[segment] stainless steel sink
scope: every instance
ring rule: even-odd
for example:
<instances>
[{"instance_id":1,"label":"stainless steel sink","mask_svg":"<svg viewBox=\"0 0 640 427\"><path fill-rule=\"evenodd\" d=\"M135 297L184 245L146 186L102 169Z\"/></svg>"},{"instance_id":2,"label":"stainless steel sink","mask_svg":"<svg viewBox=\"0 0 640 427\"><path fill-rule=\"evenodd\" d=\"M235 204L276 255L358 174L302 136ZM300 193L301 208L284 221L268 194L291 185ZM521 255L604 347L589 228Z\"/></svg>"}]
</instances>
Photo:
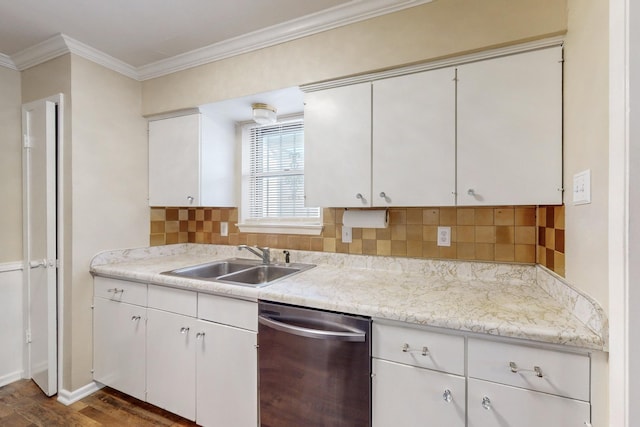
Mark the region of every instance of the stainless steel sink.
<instances>
[{"instance_id":1,"label":"stainless steel sink","mask_svg":"<svg viewBox=\"0 0 640 427\"><path fill-rule=\"evenodd\" d=\"M291 275L300 272L301 268L296 268L273 265L261 265L226 275L219 278L220 281L238 283L249 285L262 286Z\"/></svg>"},{"instance_id":2,"label":"stainless steel sink","mask_svg":"<svg viewBox=\"0 0 640 427\"><path fill-rule=\"evenodd\" d=\"M173 276L191 278L200 280L215 281L246 286L260 287L268 285L276 281L309 269L315 266L311 264L292 263L288 264L263 264L257 260L241 259L235 258L233 259L223 260L209 263L186 267L169 271L163 272L161 274Z\"/></svg>"}]
</instances>

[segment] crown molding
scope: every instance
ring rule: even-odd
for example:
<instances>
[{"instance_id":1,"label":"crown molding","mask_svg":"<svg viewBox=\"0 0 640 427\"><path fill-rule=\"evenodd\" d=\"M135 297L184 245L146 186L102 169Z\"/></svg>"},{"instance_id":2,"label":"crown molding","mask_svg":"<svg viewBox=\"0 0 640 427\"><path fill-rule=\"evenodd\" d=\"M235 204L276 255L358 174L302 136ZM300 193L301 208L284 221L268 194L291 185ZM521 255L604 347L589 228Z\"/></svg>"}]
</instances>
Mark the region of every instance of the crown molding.
<instances>
[{"instance_id":1,"label":"crown molding","mask_svg":"<svg viewBox=\"0 0 640 427\"><path fill-rule=\"evenodd\" d=\"M9 56L0 53L0 67L3 67L18 71L18 69L15 64L11 59Z\"/></svg>"},{"instance_id":2,"label":"crown molding","mask_svg":"<svg viewBox=\"0 0 640 427\"><path fill-rule=\"evenodd\" d=\"M0 65L21 71L68 53L72 53L136 80L147 80L260 49L383 15L434 1L432 0L353 0L347 3L297 19L256 31L136 68L107 54L63 34L59 34L10 56L0 54Z\"/></svg>"},{"instance_id":3,"label":"crown molding","mask_svg":"<svg viewBox=\"0 0 640 427\"><path fill-rule=\"evenodd\" d=\"M338 6L297 19L249 33L166 59L154 62L138 68L139 80L146 80L238 55L275 45L357 22L393 12L431 2L433 0L373 0L363 1L355 0L343 5Z\"/></svg>"},{"instance_id":4,"label":"crown molding","mask_svg":"<svg viewBox=\"0 0 640 427\"><path fill-rule=\"evenodd\" d=\"M133 79L139 80L139 74L136 68L103 52L96 49L62 34L60 36L63 38L69 51L74 54L96 63Z\"/></svg>"}]
</instances>

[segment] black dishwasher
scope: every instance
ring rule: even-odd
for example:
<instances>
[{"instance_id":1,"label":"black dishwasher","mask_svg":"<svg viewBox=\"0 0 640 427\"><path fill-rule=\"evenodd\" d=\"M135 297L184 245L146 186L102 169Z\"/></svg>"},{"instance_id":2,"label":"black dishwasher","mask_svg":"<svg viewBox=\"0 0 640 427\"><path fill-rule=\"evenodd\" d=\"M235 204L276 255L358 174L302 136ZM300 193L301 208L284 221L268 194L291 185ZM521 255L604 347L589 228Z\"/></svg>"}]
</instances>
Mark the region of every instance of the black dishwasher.
<instances>
[{"instance_id":1,"label":"black dishwasher","mask_svg":"<svg viewBox=\"0 0 640 427\"><path fill-rule=\"evenodd\" d=\"M262 427L369 427L371 423L371 377L370 342L371 322L370 318L260 301L259 306L259 331L258 336L260 408L260 422Z\"/></svg>"}]
</instances>

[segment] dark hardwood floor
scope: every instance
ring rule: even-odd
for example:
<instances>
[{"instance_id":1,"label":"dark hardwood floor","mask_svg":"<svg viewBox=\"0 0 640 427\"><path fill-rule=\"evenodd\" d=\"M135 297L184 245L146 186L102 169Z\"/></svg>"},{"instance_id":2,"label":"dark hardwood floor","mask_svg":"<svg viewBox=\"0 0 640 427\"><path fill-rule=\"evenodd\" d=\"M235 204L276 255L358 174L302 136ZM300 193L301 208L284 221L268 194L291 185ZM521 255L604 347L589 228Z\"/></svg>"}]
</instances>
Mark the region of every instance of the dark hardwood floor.
<instances>
[{"instance_id":1,"label":"dark hardwood floor","mask_svg":"<svg viewBox=\"0 0 640 427\"><path fill-rule=\"evenodd\" d=\"M165 426L169 427L186 426L196 426L195 423L128 396L109 388L105 388L69 406L65 406L57 401L55 396L51 398L46 397L36 385L31 380L21 380L0 388L0 426L7 427L94 426Z\"/></svg>"}]
</instances>

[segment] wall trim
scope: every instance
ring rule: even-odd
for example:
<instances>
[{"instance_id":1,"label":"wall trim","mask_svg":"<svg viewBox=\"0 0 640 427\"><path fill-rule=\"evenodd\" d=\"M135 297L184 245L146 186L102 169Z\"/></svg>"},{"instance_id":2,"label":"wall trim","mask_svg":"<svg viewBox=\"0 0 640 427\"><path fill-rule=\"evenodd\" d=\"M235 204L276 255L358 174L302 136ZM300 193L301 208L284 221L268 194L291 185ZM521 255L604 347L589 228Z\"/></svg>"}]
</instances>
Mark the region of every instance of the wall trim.
<instances>
[{"instance_id":1,"label":"wall trim","mask_svg":"<svg viewBox=\"0 0 640 427\"><path fill-rule=\"evenodd\" d=\"M21 71L68 53L72 53L94 62L107 68L139 81L147 80L260 49L268 47L379 16L428 3L434 0L353 0L346 3L312 14L213 44L136 68L107 54L60 33L44 41L10 56L0 55L0 65Z\"/></svg>"},{"instance_id":2,"label":"wall trim","mask_svg":"<svg viewBox=\"0 0 640 427\"><path fill-rule=\"evenodd\" d=\"M9 384L19 380L23 379L24 371L18 371L11 373L1 376L0 377L0 387L2 387Z\"/></svg>"},{"instance_id":3,"label":"wall trim","mask_svg":"<svg viewBox=\"0 0 640 427\"><path fill-rule=\"evenodd\" d=\"M65 389L60 389L58 392L58 396L57 400L64 405L68 406L84 398L105 387L103 384L94 381L88 384L73 391L69 391Z\"/></svg>"},{"instance_id":4,"label":"wall trim","mask_svg":"<svg viewBox=\"0 0 640 427\"><path fill-rule=\"evenodd\" d=\"M22 260L17 262L3 263L0 264L0 273L7 272L23 270L23 264Z\"/></svg>"}]
</instances>

